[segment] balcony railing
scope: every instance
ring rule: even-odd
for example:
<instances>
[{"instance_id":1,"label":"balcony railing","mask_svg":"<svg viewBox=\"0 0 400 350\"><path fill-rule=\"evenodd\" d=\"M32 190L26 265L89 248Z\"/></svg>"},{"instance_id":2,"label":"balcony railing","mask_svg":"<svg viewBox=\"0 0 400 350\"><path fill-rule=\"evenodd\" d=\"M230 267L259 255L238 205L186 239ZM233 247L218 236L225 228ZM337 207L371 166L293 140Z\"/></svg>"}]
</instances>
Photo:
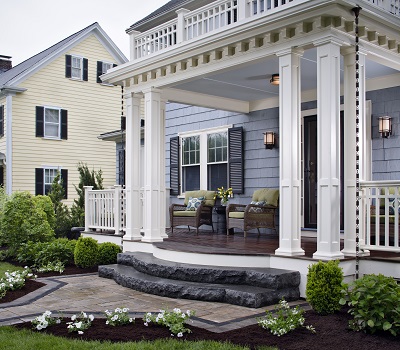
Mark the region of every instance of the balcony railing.
<instances>
[{"instance_id":1,"label":"balcony railing","mask_svg":"<svg viewBox=\"0 0 400 350\"><path fill-rule=\"evenodd\" d=\"M399 238L400 194L400 181L368 181L361 183L362 193L362 204L365 227L365 245L362 247L366 249L400 252Z\"/></svg>"},{"instance_id":2,"label":"balcony railing","mask_svg":"<svg viewBox=\"0 0 400 350\"><path fill-rule=\"evenodd\" d=\"M176 45L184 41L190 41L212 32L225 30L239 22L250 21L257 17L266 16L312 0L217 0L201 8L191 11L181 9L176 12L178 17L143 33L135 32L130 33L133 37L131 51L131 60L141 58L159 52ZM395 15L400 15L400 0L363 0Z\"/></svg>"}]
</instances>

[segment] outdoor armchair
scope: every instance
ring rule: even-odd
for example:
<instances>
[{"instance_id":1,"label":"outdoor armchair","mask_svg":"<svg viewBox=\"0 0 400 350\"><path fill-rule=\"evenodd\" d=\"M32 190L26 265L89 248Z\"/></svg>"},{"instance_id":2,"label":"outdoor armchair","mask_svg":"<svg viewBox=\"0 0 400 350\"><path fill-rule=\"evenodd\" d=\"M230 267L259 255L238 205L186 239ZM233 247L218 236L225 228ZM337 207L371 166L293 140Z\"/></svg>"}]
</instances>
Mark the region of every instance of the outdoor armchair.
<instances>
[{"instance_id":1,"label":"outdoor armchair","mask_svg":"<svg viewBox=\"0 0 400 350\"><path fill-rule=\"evenodd\" d=\"M276 227L275 218L278 207L279 199L279 189L274 189L264 188L255 191L252 198L252 202L248 205L238 204L229 204L226 211L227 231L228 235L233 232L233 228L238 228L244 231L244 237L246 237L248 231L252 229L257 229L259 234L260 234L259 228L270 228L276 231Z\"/></svg>"},{"instance_id":2,"label":"outdoor armchair","mask_svg":"<svg viewBox=\"0 0 400 350\"><path fill-rule=\"evenodd\" d=\"M199 191L187 191L185 194L185 199L183 204L171 204L169 209L171 229L171 234L173 234L173 228L177 226L188 226L189 232L191 227L195 227L198 235L198 228L204 224L211 225L212 229L212 232L214 232L212 221L212 210L216 200L214 199L215 193L214 191L198 190Z\"/></svg>"}]
</instances>

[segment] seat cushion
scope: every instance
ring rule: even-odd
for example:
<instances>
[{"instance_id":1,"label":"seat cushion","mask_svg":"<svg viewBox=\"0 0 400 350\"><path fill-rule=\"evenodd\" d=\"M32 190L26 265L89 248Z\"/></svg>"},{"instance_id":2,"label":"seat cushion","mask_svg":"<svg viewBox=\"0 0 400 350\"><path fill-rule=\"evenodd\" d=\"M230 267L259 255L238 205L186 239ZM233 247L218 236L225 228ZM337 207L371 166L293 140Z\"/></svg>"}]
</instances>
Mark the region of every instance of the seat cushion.
<instances>
[{"instance_id":1,"label":"seat cushion","mask_svg":"<svg viewBox=\"0 0 400 350\"><path fill-rule=\"evenodd\" d=\"M255 191L252 198L252 201L257 202L264 201L266 206L267 205L271 205L276 207L278 206L279 198L279 189L269 188L264 188Z\"/></svg>"},{"instance_id":2,"label":"seat cushion","mask_svg":"<svg viewBox=\"0 0 400 350\"><path fill-rule=\"evenodd\" d=\"M196 211L192 211L186 210L184 211L175 211L173 212L173 216L178 217L195 217L196 215Z\"/></svg>"},{"instance_id":3,"label":"seat cushion","mask_svg":"<svg viewBox=\"0 0 400 350\"><path fill-rule=\"evenodd\" d=\"M229 218L244 219L244 212L240 211L242 212L229 212Z\"/></svg>"},{"instance_id":4,"label":"seat cushion","mask_svg":"<svg viewBox=\"0 0 400 350\"><path fill-rule=\"evenodd\" d=\"M196 191L187 191L185 194L185 198L184 205L187 206L189 201L189 197L195 198L204 197L204 205L209 206L214 206L215 202L215 192L213 191L200 190Z\"/></svg>"},{"instance_id":5,"label":"seat cushion","mask_svg":"<svg viewBox=\"0 0 400 350\"><path fill-rule=\"evenodd\" d=\"M188 211L193 211L197 210L198 207L203 203L205 198L203 197L190 197L188 201L188 203L186 209Z\"/></svg>"}]
</instances>

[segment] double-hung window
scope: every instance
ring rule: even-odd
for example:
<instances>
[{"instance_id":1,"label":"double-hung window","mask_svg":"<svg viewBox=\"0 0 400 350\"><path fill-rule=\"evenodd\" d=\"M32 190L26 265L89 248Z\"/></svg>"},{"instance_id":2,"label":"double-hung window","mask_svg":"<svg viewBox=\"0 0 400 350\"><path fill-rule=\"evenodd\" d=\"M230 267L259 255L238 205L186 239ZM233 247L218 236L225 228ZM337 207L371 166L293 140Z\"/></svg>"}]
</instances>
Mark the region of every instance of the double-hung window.
<instances>
[{"instance_id":1,"label":"double-hung window","mask_svg":"<svg viewBox=\"0 0 400 350\"><path fill-rule=\"evenodd\" d=\"M117 65L109 62L99 61L97 61L97 83L102 83L102 81L100 78L100 76L104 74L110 69L116 66ZM108 85L107 83L106 85Z\"/></svg>"},{"instance_id":2,"label":"double-hung window","mask_svg":"<svg viewBox=\"0 0 400 350\"><path fill-rule=\"evenodd\" d=\"M243 151L243 127L236 127L225 126L208 129L181 133L177 136L170 139L170 186L172 195L181 195L187 191L194 190L205 189L214 191L221 187L232 187L234 192L238 194L243 193L244 186L243 173L244 156Z\"/></svg>"},{"instance_id":3,"label":"double-hung window","mask_svg":"<svg viewBox=\"0 0 400 350\"><path fill-rule=\"evenodd\" d=\"M68 114L66 110L56 107L40 106L36 106L36 137L42 137L52 139L67 139L67 122Z\"/></svg>"},{"instance_id":4,"label":"double-hung window","mask_svg":"<svg viewBox=\"0 0 400 350\"><path fill-rule=\"evenodd\" d=\"M66 55L65 58L66 58L65 75L68 79L69 78L76 80L79 80L88 81L88 59L82 57L77 55Z\"/></svg>"},{"instance_id":5,"label":"double-hung window","mask_svg":"<svg viewBox=\"0 0 400 350\"><path fill-rule=\"evenodd\" d=\"M203 189L214 190L222 186L227 187L228 183L228 172L227 168L228 156L228 127L211 129L199 131L194 134L185 135L183 133L181 137L182 167L182 193L191 190L196 190Z\"/></svg>"},{"instance_id":6,"label":"double-hung window","mask_svg":"<svg viewBox=\"0 0 400 350\"><path fill-rule=\"evenodd\" d=\"M67 198L68 190L68 169L62 169L59 167L46 166L42 168L35 168L35 195L47 195L51 189L53 182L59 172L61 176L60 180L63 186L64 194L64 198Z\"/></svg>"}]
</instances>

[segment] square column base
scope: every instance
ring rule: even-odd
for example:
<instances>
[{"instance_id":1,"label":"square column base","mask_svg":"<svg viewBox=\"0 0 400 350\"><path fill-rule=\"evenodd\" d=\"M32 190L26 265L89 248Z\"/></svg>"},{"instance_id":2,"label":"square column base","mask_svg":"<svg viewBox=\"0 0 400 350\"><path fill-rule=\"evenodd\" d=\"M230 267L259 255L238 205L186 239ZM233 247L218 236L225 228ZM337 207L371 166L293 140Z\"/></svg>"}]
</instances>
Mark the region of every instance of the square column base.
<instances>
[{"instance_id":1,"label":"square column base","mask_svg":"<svg viewBox=\"0 0 400 350\"><path fill-rule=\"evenodd\" d=\"M287 250L280 248L279 248L275 250L275 255L284 256L301 256L305 255L305 254L304 250L300 248L301 249L293 250Z\"/></svg>"},{"instance_id":2,"label":"square column base","mask_svg":"<svg viewBox=\"0 0 400 350\"><path fill-rule=\"evenodd\" d=\"M318 251L313 254L313 259L324 260L332 260L343 259L345 255L340 252L329 253L319 252Z\"/></svg>"}]
</instances>

